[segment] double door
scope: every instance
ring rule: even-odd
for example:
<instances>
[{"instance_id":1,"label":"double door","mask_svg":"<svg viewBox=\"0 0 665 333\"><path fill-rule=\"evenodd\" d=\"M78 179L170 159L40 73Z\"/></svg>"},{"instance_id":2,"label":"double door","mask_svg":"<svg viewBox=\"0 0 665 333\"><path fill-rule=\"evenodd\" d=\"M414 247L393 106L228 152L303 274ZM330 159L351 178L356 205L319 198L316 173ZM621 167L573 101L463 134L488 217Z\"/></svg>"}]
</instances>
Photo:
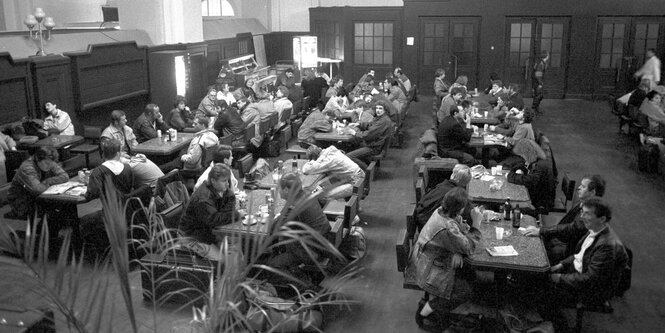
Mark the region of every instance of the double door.
<instances>
[{"instance_id":1,"label":"double door","mask_svg":"<svg viewBox=\"0 0 665 333\"><path fill-rule=\"evenodd\" d=\"M635 88L638 82L632 75L646 62L646 50L655 48L657 57L662 59L664 47L663 38L665 30L665 19L648 17L609 17L599 18L597 34L595 62L594 97L604 97L609 93L615 93L622 94Z\"/></svg>"},{"instance_id":2,"label":"double door","mask_svg":"<svg viewBox=\"0 0 665 333\"><path fill-rule=\"evenodd\" d=\"M466 75L469 79L467 87L477 87L479 26L480 21L479 17L421 17L420 22L420 43L423 47L419 51L419 79L421 91L428 94L432 94L436 68L443 68L446 72L446 81L453 83L458 75Z\"/></svg>"},{"instance_id":3,"label":"double door","mask_svg":"<svg viewBox=\"0 0 665 333\"><path fill-rule=\"evenodd\" d=\"M563 98L565 94L566 71L568 58L569 30L569 17L520 17L507 19L506 53L504 62L506 66L503 75L503 81L520 84L523 96L532 96L532 73L534 66L539 60L542 52L546 51L550 55L548 60L544 78L545 98Z\"/></svg>"}]
</instances>

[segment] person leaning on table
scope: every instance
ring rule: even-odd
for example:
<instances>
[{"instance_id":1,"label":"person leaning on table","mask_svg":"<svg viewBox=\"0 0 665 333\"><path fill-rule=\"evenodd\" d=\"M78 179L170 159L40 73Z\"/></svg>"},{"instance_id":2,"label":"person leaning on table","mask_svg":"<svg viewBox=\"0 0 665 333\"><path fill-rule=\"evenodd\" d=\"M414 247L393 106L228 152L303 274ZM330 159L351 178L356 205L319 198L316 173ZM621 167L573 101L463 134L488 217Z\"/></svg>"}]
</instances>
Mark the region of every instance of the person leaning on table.
<instances>
[{"instance_id":1,"label":"person leaning on table","mask_svg":"<svg viewBox=\"0 0 665 333\"><path fill-rule=\"evenodd\" d=\"M57 152L53 148L41 146L37 148L33 155L21 164L12 180L8 193L8 199L11 210L5 216L6 218L17 219L25 219L32 216L35 212L36 204L36 198L45 191L52 185L68 182L69 178L67 174L57 162L58 158Z\"/></svg>"},{"instance_id":2,"label":"person leaning on table","mask_svg":"<svg viewBox=\"0 0 665 333\"><path fill-rule=\"evenodd\" d=\"M447 313L466 300L469 295L470 287L466 281L468 276L462 271L463 257L468 256L473 253L481 238L480 226L482 214L478 208L474 208L471 212L471 227L463 222L461 215L467 205L468 199L467 191L459 187L451 190L445 195L441 203L441 207L430 218L421 231L410 258L410 264L414 270L417 285L432 296L428 302L420 301L416 314L416 321L419 327L431 331L437 327L446 328L445 321Z\"/></svg>"}]
</instances>

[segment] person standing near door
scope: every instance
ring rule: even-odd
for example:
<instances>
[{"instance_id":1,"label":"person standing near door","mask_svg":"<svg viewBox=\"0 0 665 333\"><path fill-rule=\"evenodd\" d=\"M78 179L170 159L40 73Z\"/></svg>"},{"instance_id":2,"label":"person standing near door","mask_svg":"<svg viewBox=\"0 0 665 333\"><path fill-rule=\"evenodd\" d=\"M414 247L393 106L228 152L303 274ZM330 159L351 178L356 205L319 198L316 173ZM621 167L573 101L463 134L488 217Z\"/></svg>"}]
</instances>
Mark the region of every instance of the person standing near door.
<instances>
[{"instance_id":1,"label":"person standing near door","mask_svg":"<svg viewBox=\"0 0 665 333\"><path fill-rule=\"evenodd\" d=\"M648 79L650 82L650 88L652 89L659 84L660 80L661 68L661 62L655 54L655 49L651 48L647 50L646 55L647 59L643 66L634 74L634 78L640 78L640 76L642 80Z\"/></svg>"},{"instance_id":2,"label":"person standing near door","mask_svg":"<svg viewBox=\"0 0 665 333\"><path fill-rule=\"evenodd\" d=\"M549 58L549 51L543 50L539 59L534 65L532 75L533 97L532 109L538 114L542 112L539 108L541 102L544 97L543 82L544 77L544 73L547 67L547 62Z\"/></svg>"}]
</instances>

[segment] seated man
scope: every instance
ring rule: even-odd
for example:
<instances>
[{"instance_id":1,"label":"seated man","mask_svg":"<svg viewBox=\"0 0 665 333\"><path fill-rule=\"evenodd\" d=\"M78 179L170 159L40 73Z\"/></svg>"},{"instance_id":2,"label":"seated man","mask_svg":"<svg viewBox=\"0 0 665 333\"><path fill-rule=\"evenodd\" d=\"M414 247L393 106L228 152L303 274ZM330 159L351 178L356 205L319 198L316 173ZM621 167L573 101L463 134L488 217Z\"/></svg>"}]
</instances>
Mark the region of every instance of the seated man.
<instances>
[{"instance_id":1,"label":"seated man","mask_svg":"<svg viewBox=\"0 0 665 333\"><path fill-rule=\"evenodd\" d=\"M111 114L111 123L102 133L101 138L117 139L121 144L121 162L129 164L133 171L134 176L135 186L139 186L145 184L152 186L156 183L157 179L165 175L160 168L142 154L131 155L131 151L138 143L132 129L126 125L127 119L123 110L114 110Z\"/></svg>"},{"instance_id":2,"label":"seated man","mask_svg":"<svg viewBox=\"0 0 665 333\"><path fill-rule=\"evenodd\" d=\"M441 106L437 112L437 117L439 124L443 121L443 119L450 115L450 111L452 106L457 106L463 98L464 94L464 90L459 87L454 87L449 90L449 94L444 97L441 102Z\"/></svg>"},{"instance_id":3,"label":"seated man","mask_svg":"<svg viewBox=\"0 0 665 333\"><path fill-rule=\"evenodd\" d=\"M571 255L578 241L585 235L587 231L581 218L582 206L586 200L594 198L600 199L604 194L605 190L605 180L599 175L585 176L581 181L577 191L579 202L573 205L569 211L561 218L557 225L546 227L538 228L531 226L527 227L525 235L535 237L542 236L550 262L558 262ZM563 228L568 231L562 232ZM567 226L572 223L574 226Z\"/></svg>"},{"instance_id":4,"label":"seated man","mask_svg":"<svg viewBox=\"0 0 665 333\"><path fill-rule=\"evenodd\" d=\"M186 206L180 221L179 228L185 236L191 237L198 246L193 247L198 254L213 259L219 257L219 247L215 245L217 241L212 231L215 227L231 223L242 219L244 212L237 211L235 207L235 196L230 185L231 170L228 166L218 163L213 166L205 183L194 192Z\"/></svg>"},{"instance_id":5,"label":"seated man","mask_svg":"<svg viewBox=\"0 0 665 333\"><path fill-rule=\"evenodd\" d=\"M216 84L217 93L216 97L217 103L223 111L224 107L219 104L223 101L226 102L226 105L233 105L236 101L236 100L232 92L230 92L229 87L229 83L224 82L220 83Z\"/></svg>"},{"instance_id":6,"label":"seated man","mask_svg":"<svg viewBox=\"0 0 665 333\"><path fill-rule=\"evenodd\" d=\"M466 152L466 144L470 141L473 130L469 128L464 128L464 113L455 105L451 105L449 111L449 115L441 120L438 127L437 138L438 153L440 157L448 157L457 159L463 164L471 166L477 164L475 158L470 154ZM457 89L453 88L453 92Z\"/></svg>"},{"instance_id":7,"label":"seated man","mask_svg":"<svg viewBox=\"0 0 665 333\"><path fill-rule=\"evenodd\" d=\"M278 119L281 120L283 111L290 108L293 109L293 103L289 99L289 89L285 86L279 86L275 94L276 99L273 102L274 106L274 110L278 113ZM276 130L280 128L285 124L280 121L275 127Z\"/></svg>"},{"instance_id":8,"label":"seated man","mask_svg":"<svg viewBox=\"0 0 665 333\"><path fill-rule=\"evenodd\" d=\"M111 180L115 190L119 193L120 197L127 194L131 193L134 187L134 179L132 171L129 165L121 162L121 142L115 139L103 138L100 143L102 156L105 160L102 164L92 170L86 192L86 199L90 200L98 198L105 194L105 183L107 179Z\"/></svg>"},{"instance_id":9,"label":"seated man","mask_svg":"<svg viewBox=\"0 0 665 333\"><path fill-rule=\"evenodd\" d=\"M219 114L213 126L214 130L216 130L218 135L221 137L231 136L233 138L232 145L239 146L246 144L244 136L245 132L245 124L239 113L238 109L234 106L235 104L224 107L225 101L220 101L220 105L222 105L222 110Z\"/></svg>"},{"instance_id":10,"label":"seated man","mask_svg":"<svg viewBox=\"0 0 665 333\"><path fill-rule=\"evenodd\" d=\"M442 68L437 68L435 72L434 90L435 96L435 101L434 105L437 110L440 108L442 99L446 96L450 88L450 84L444 81L445 75L445 70Z\"/></svg>"},{"instance_id":11,"label":"seated man","mask_svg":"<svg viewBox=\"0 0 665 333\"><path fill-rule=\"evenodd\" d=\"M256 93L256 102L250 103L247 107L245 111L254 112L250 110L254 108L259 115L260 115L260 119L263 120L269 118L275 111L273 102L269 99L270 95L266 92L261 90Z\"/></svg>"},{"instance_id":12,"label":"seated man","mask_svg":"<svg viewBox=\"0 0 665 333\"><path fill-rule=\"evenodd\" d=\"M69 115L65 112L57 108L56 104L50 101L45 102L45 109L49 115L44 119L44 123L43 128L50 132L54 132L61 135L75 135L74 127L71 120Z\"/></svg>"},{"instance_id":13,"label":"seated man","mask_svg":"<svg viewBox=\"0 0 665 333\"><path fill-rule=\"evenodd\" d=\"M520 110L524 109L524 103L523 98L521 94L519 84L515 83L510 83L507 91L505 97L501 97L501 101L499 102L499 106L504 107L509 110L513 108Z\"/></svg>"},{"instance_id":14,"label":"seated man","mask_svg":"<svg viewBox=\"0 0 665 333\"><path fill-rule=\"evenodd\" d=\"M201 101L196 111L196 114L200 114L208 117L212 117L217 116L220 110L218 106L217 99L217 90L214 85L209 87L208 93Z\"/></svg>"},{"instance_id":15,"label":"seated man","mask_svg":"<svg viewBox=\"0 0 665 333\"><path fill-rule=\"evenodd\" d=\"M202 168L202 160L205 150L218 144L219 140L214 131L208 128L208 118L203 116L197 116L193 123L194 128L197 132L192 139L188 148L187 153L183 154L180 159L182 160L184 170L197 170Z\"/></svg>"},{"instance_id":16,"label":"seated man","mask_svg":"<svg viewBox=\"0 0 665 333\"><path fill-rule=\"evenodd\" d=\"M397 109L400 115L403 113L403 109L408 103L406 94L400 89L398 81L394 78L391 82L391 85L389 89L390 93L388 99L394 104Z\"/></svg>"},{"instance_id":17,"label":"seated man","mask_svg":"<svg viewBox=\"0 0 665 333\"><path fill-rule=\"evenodd\" d=\"M432 215L440 205L445 195L451 190L458 187L464 189L465 189L471 178L471 174L469 166L462 164L458 164L454 166L450 179L444 181L440 183L434 188L422 196L416 207L415 214L416 222L420 230L425 225ZM470 212L472 208L468 202L461 217L469 223L471 220Z\"/></svg>"},{"instance_id":18,"label":"seated man","mask_svg":"<svg viewBox=\"0 0 665 333\"><path fill-rule=\"evenodd\" d=\"M342 152L332 145L323 150L315 145L311 145L307 151L309 160L302 168L303 174L323 174L328 178L334 191L328 194L326 198L333 199L341 199L350 197L353 193L353 184L365 178L365 172L354 162Z\"/></svg>"},{"instance_id":19,"label":"seated man","mask_svg":"<svg viewBox=\"0 0 665 333\"><path fill-rule=\"evenodd\" d=\"M506 99L507 94L503 87L503 82L500 80L495 80L493 81L492 82L492 87L488 93L489 97L489 101L488 102L490 105L495 106L499 103L499 99L503 100Z\"/></svg>"},{"instance_id":20,"label":"seated man","mask_svg":"<svg viewBox=\"0 0 665 333\"><path fill-rule=\"evenodd\" d=\"M398 80L403 91L405 95L409 95L408 94L411 89L411 85L412 86L409 78L405 75L400 67L396 67L394 70L394 78Z\"/></svg>"},{"instance_id":21,"label":"seated man","mask_svg":"<svg viewBox=\"0 0 665 333\"><path fill-rule=\"evenodd\" d=\"M174 109L171 110L165 120L166 125L176 129L178 131L182 131L186 128L192 127L192 125L195 115L186 104L187 102L184 96L178 95L175 100L174 105Z\"/></svg>"},{"instance_id":22,"label":"seated man","mask_svg":"<svg viewBox=\"0 0 665 333\"><path fill-rule=\"evenodd\" d=\"M147 105L146 106L143 113L135 120L133 129L136 136L136 140L141 143L157 137L157 130L164 132L168 131L169 127L165 123L157 105L152 103Z\"/></svg>"},{"instance_id":23,"label":"seated man","mask_svg":"<svg viewBox=\"0 0 665 333\"><path fill-rule=\"evenodd\" d=\"M36 208L36 198L45 191L52 185L64 183L69 180L67 173L63 170L57 162L58 158L57 152L51 148L42 146L36 149L33 155L21 164L12 180L8 193L8 200L11 210L5 217L15 219L23 219L32 218Z\"/></svg>"},{"instance_id":24,"label":"seated man","mask_svg":"<svg viewBox=\"0 0 665 333\"><path fill-rule=\"evenodd\" d=\"M580 239L573 254L552 267L550 278L554 285L553 293L554 297L548 299L556 301L574 304L579 301L588 305L601 304L612 297L620 277L626 266L628 257L621 241L609 225L612 216L610 207L598 198L592 198L585 201L582 205L581 219L588 231L584 237ZM566 224L567 228L563 228L556 234L565 234L576 226L573 224Z\"/></svg>"},{"instance_id":25,"label":"seated man","mask_svg":"<svg viewBox=\"0 0 665 333\"><path fill-rule=\"evenodd\" d=\"M246 97L241 97L237 100L236 104L238 108L240 116L244 123L245 127L242 131L246 131L249 128L251 124L254 124L254 129L255 133L254 137L249 140L251 141L245 144L251 144L255 147L260 147L263 140L263 136L259 129L261 119L261 115L258 108L254 107L250 108L249 105L251 105Z\"/></svg>"},{"instance_id":26,"label":"seated man","mask_svg":"<svg viewBox=\"0 0 665 333\"><path fill-rule=\"evenodd\" d=\"M329 85L330 86L325 95L324 102L325 103L332 97L336 96L341 92L344 82L343 78L341 76L337 75L330 80Z\"/></svg>"},{"instance_id":27,"label":"seated man","mask_svg":"<svg viewBox=\"0 0 665 333\"><path fill-rule=\"evenodd\" d=\"M368 165L371 163L371 156L380 154L387 139L392 135L395 124L390 119L386 113L385 108L383 104L377 104L375 107L375 117L369 124L360 123L357 127L357 131L350 129L351 133L354 134L357 139L361 140L361 144L359 148L352 151L347 154L348 157L357 159Z\"/></svg>"},{"instance_id":28,"label":"seated man","mask_svg":"<svg viewBox=\"0 0 665 333\"><path fill-rule=\"evenodd\" d=\"M314 134L318 132L332 132L332 123L329 115L325 114L315 107L313 110L307 117L303 122L298 132L298 142L301 147L306 148L315 143Z\"/></svg>"},{"instance_id":29,"label":"seated man","mask_svg":"<svg viewBox=\"0 0 665 333\"><path fill-rule=\"evenodd\" d=\"M207 168L201 175L194 186L194 191L200 187L208 178L209 173L215 164L221 163L231 167L233 159L232 154L232 147L225 145L218 145L213 152L211 164ZM230 176L231 186L232 191L237 194L241 191L238 188L238 181L232 171Z\"/></svg>"},{"instance_id":30,"label":"seated man","mask_svg":"<svg viewBox=\"0 0 665 333\"><path fill-rule=\"evenodd\" d=\"M275 231L287 222L294 221L302 223L324 236L332 229L317 200L308 199L308 195L302 186L301 180L296 174L288 173L283 175L279 181L278 188L280 197L285 199L286 203L279 216L274 223ZM277 253L270 259L268 264L273 267L279 269L287 269L296 267L302 264L312 263L312 259L316 260L323 252L314 248L310 248L314 257L313 259L302 246L300 242L294 242L286 245L279 249Z\"/></svg>"},{"instance_id":31,"label":"seated man","mask_svg":"<svg viewBox=\"0 0 665 333\"><path fill-rule=\"evenodd\" d=\"M342 115L346 112L347 108L347 97L338 95L330 98L326 104L323 111L325 114L329 114L335 119L340 119Z\"/></svg>"},{"instance_id":32,"label":"seated man","mask_svg":"<svg viewBox=\"0 0 665 333\"><path fill-rule=\"evenodd\" d=\"M525 162L525 164L514 166L509 173L507 177L508 182L520 185L524 185L528 191L533 207L537 210L534 212L527 212L530 216L536 213L545 213L550 211L554 204L555 194L556 190L555 185L556 180L553 175L552 164L538 144L534 140L522 139L517 142L512 151L516 155L522 158Z\"/></svg>"}]
</instances>

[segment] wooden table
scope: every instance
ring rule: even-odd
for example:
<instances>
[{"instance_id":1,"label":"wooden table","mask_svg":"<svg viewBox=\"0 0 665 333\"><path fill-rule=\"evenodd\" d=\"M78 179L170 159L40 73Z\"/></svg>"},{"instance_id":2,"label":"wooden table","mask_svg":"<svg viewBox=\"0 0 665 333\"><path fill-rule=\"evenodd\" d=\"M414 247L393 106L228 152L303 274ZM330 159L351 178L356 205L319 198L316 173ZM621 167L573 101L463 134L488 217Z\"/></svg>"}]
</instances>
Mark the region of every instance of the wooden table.
<instances>
[{"instance_id":1,"label":"wooden table","mask_svg":"<svg viewBox=\"0 0 665 333\"><path fill-rule=\"evenodd\" d=\"M550 265L544 245L540 237L528 237L521 234L517 228L513 228L510 221L500 220L487 223L481 223L480 230L482 234L481 240L474 252L470 256L465 258L466 262L476 269L481 270L488 270L492 271L503 270L538 273L547 273L550 269ZM487 252L486 248L497 246L506 246L511 244L518 254L517 256L498 257L492 256ZM502 227L506 230L512 230L511 236L504 236L502 240L497 240L495 231L496 227ZM528 215L523 215L521 224L521 228L535 225L535 219Z\"/></svg>"},{"instance_id":2,"label":"wooden table","mask_svg":"<svg viewBox=\"0 0 665 333\"><path fill-rule=\"evenodd\" d=\"M309 192L313 191L316 187L316 185L325 177L321 174L303 174L302 171L303 165L310 160L302 159L297 159L299 174L304 189ZM257 184L261 189L270 189L278 187L273 177L274 170L261 179ZM288 160L284 161L284 168L283 172L291 172L293 159Z\"/></svg>"},{"instance_id":3,"label":"wooden table","mask_svg":"<svg viewBox=\"0 0 665 333\"><path fill-rule=\"evenodd\" d=\"M243 237L248 236L254 236L263 237L267 236L269 224L263 221L250 225L243 224L241 220L235 222L217 227L213 231L218 239L222 239L226 236L239 236ZM260 212L260 206L265 204L265 196L272 192L269 190L260 189L247 192L246 207L248 215L247 219L254 218L255 213ZM279 213L287 202L278 196L275 199L275 214Z\"/></svg>"},{"instance_id":4,"label":"wooden table","mask_svg":"<svg viewBox=\"0 0 665 333\"><path fill-rule=\"evenodd\" d=\"M70 145L77 144L83 142L84 138L81 136L75 135L51 135L34 143L29 145L34 147L34 148L42 146L51 147L57 149L62 149Z\"/></svg>"},{"instance_id":5,"label":"wooden table","mask_svg":"<svg viewBox=\"0 0 665 333\"><path fill-rule=\"evenodd\" d=\"M477 102L478 104L479 111L490 111L492 110L492 106L490 105L489 101L493 99L493 97L487 94L483 93L479 93L478 95L471 95L470 102Z\"/></svg>"},{"instance_id":6,"label":"wooden table","mask_svg":"<svg viewBox=\"0 0 665 333\"><path fill-rule=\"evenodd\" d=\"M478 136L473 134L468 144L470 148L481 148L481 156L482 163L485 167L489 167L489 153L491 148L508 147L505 140L494 140L495 137L493 133L486 132L480 127Z\"/></svg>"},{"instance_id":7,"label":"wooden table","mask_svg":"<svg viewBox=\"0 0 665 333\"><path fill-rule=\"evenodd\" d=\"M467 187L469 198L472 202L479 204L497 205L502 204L510 197L512 207L513 206L519 205L523 208L532 208L529 193L525 186L509 183L503 174L502 176L494 176L497 177L501 177L503 184L501 188L497 191L493 191L489 189L490 185L493 181L486 181L479 179L472 178Z\"/></svg>"},{"instance_id":8,"label":"wooden table","mask_svg":"<svg viewBox=\"0 0 665 333\"><path fill-rule=\"evenodd\" d=\"M195 134L191 133L178 132L176 141L168 141L168 135L164 136L161 138L154 138L144 142L132 148L132 153L137 153L144 154L156 164L160 164L168 162L174 159L179 154L181 150L186 149L193 138Z\"/></svg>"},{"instance_id":9,"label":"wooden table","mask_svg":"<svg viewBox=\"0 0 665 333\"><path fill-rule=\"evenodd\" d=\"M492 114L490 114L494 112L488 112L488 114L486 118L484 115L480 117L471 117L471 124L474 125L481 125L480 128L481 126L486 124L491 125L498 125L500 122L498 118L497 118ZM485 111L479 111L482 113Z\"/></svg>"}]
</instances>

